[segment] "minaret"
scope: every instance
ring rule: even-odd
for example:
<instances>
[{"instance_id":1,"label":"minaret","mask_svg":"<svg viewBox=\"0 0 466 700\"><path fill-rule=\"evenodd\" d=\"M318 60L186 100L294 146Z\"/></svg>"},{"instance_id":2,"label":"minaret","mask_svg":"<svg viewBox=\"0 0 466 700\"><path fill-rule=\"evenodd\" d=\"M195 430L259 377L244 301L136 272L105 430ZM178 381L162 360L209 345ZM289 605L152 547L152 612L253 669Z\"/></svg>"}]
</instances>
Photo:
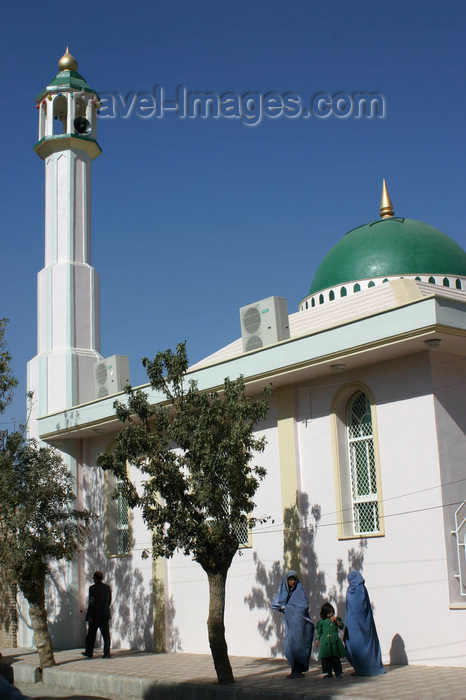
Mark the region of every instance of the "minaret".
<instances>
[{"instance_id":1,"label":"minaret","mask_svg":"<svg viewBox=\"0 0 466 700\"><path fill-rule=\"evenodd\" d=\"M77 71L77 62L67 49L58 64L59 72L37 98L39 122L39 139L33 149L45 161L45 265L38 275L38 353L28 364L28 392L34 392L28 416L28 436L38 437L37 419L41 416L68 409L94 398L94 365L100 358L99 278L91 264L91 161L102 153L96 139L98 96ZM85 603L85 588L83 555L79 553L72 561L56 570L58 590L51 579L47 590L49 619L54 620L55 643L61 648L80 646L83 642L79 611ZM62 457L75 481L77 507L83 506L82 459L82 444L80 440L69 440L60 447ZM19 624L18 643L27 647L32 641L30 630L26 624ZM23 619L27 619L27 605L20 595L19 600Z\"/></svg>"},{"instance_id":2,"label":"minaret","mask_svg":"<svg viewBox=\"0 0 466 700\"><path fill-rule=\"evenodd\" d=\"M28 391L34 391L33 407L29 422L31 434L35 434L35 418L66 409L94 398L93 366L100 357L99 278L91 264L91 162L102 152L96 140L98 96L77 71L77 62L67 48L58 64L59 72L37 98L39 122L39 139L33 149L45 161L45 265L38 275L38 343L37 354L28 364Z\"/></svg>"}]
</instances>

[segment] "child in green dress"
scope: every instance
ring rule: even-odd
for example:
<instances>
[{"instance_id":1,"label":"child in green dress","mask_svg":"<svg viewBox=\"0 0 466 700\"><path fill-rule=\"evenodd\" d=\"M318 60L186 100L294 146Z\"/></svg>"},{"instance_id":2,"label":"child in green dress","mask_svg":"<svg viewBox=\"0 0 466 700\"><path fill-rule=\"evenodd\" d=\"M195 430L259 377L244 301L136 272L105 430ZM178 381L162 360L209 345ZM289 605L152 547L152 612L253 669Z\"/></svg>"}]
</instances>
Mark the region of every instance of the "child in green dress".
<instances>
[{"instance_id":1,"label":"child in green dress","mask_svg":"<svg viewBox=\"0 0 466 700\"><path fill-rule=\"evenodd\" d=\"M322 607L320 613L321 618L317 624L316 633L316 645L319 650L319 658L322 664L322 671L326 679L332 678L332 669L338 679L342 674L342 667L340 658L346 656L346 651L338 633L338 629L343 629L344 625L340 617L335 617L335 611L332 605L327 602Z\"/></svg>"}]
</instances>

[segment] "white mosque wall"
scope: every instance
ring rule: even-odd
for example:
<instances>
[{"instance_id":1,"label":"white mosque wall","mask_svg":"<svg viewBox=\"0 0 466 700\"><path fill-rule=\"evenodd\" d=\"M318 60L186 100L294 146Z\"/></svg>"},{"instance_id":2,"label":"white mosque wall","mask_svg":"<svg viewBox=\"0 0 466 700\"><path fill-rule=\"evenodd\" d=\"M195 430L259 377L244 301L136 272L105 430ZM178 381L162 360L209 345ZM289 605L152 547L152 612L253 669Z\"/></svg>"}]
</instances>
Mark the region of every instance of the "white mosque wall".
<instances>
[{"instance_id":1,"label":"white mosque wall","mask_svg":"<svg viewBox=\"0 0 466 700\"><path fill-rule=\"evenodd\" d=\"M466 647L462 634L464 611L451 609L448 577L452 575L445 550L448 524L444 521L441 482L462 474L460 455L465 453L459 416L462 412L461 377L464 369L455 358L448 362L437 352L426 352L294 386L296 413L296 439L300 489L310 504L303 516L301 563L302 580L310 595L312 617L317 623L320 606L328 597L335 601L343 618L347 574L352 567L360 567L370 593L385 662L400 662L405 652L410 664L465 665ZM270 656L283 654L283 633L280 616L270 610L270 601L278 590L283 571L283 519L276 405L272 398L270 414L257 432L267 438L266 450L255 461L267 468L267 474L256 495L256 516L268 515L274 520L258 526L252 535L252 548L245 548L234 557L227 579L225 623L229 652L234 655ZM82 639L87 591L94 570L100 569L113 588L112 641L113 647L149 649L153 643L152 560L142 558L142 551L150 545L150 537L137 508L132 513L132 544L130 557L108 557L105 537L105 476L96 466L97 455L112 443L106 435L83 441L83 504L100 514L93 538L79 562L79 581ZM331 422L329 416L333 399L342 386L356 381L367 386L374 398L376 406L381 475L385 514L385 536L338 540ZM166 638L168 651L208 653L207 619L208 613L208 579L200 566L178 552L165 565Z\"/></svg>"},{"instance_id":2,"label":"white mosque wall","mask_svg":"<svg viewBox=\"0 0 466 700\"><path fill-rule=\"evenodd\" d=\"M88 588L91 584L94 571L99 570L103 572L105 581L111 585L113 598L111 628L112 648L126 648L148 650L153 650L152 559L149 552L148 558L144 558L143 552L150 548L150 535L144 523L139 509L134 509L131 513L131 546L129 555L111 556L108 547L108 528L106 508L107 492L105 473L96 466L97 456L109 447L109 440L106 436L84 441L83 453L82 480L83 506L98 514L98 520L93 526L93 535L85 550L81 564L79 587L79 594L82 623L82 641L85 634L85 613L87 605ZM140 484L141 474L133 468L130 475L136 485Z\"/></svg>"},{"instance_id":3,"label":"white mosque wall","mask_svg":"<svg viewBox=\"0 0 466 700\"><path fill-rule=\"evenodd\" d=\"M303 529L302 579L310 594L311 615L316 622L322 601L329 598L336 601L343 617L347 574L352 567L361 567L371 598L385 662L400 663L407 656L409 663L435 665L465 665L466 648L461 631L462 610L450 610L445 550L441 479L429 352L422 352L411 357L368 367L361 371L334 376L312 384L295 386L301 491L308 497L307 528ZM229 573L225 621L229 651L233 654L270 655L281 653L283 641L279 618L268 607L283 574L283 522L280 510L280 485L276 426L273 420L265 432L269 445L264 461L269 475L257 494L257 503L275 518L275 523L259 527L253 538L253 548L236 557ZM341 385L354 381L365 383L374 396L376 404L385 522L385 536L338 540L332 441L329 416L332 400ZM208 593L207 583L202 570L179 555L169 565L169 590L178 651L208 651L206 626Z\"/></svg>"},{"instance_id":4,"label":"white mosque wall","mask_svg":"<svg viewBox=\"0 0 466 700\"><path fill-rule=\"evenodd\" d=\"M466 416L464 399L465 395L466 359L440 352L432 355L432 376L435 399L434 403L442 489L442 499L444 515L444 536L448 570L450 607L463 608L459 614L464 616L466 608L466 557L464 547L458 547L458 543L465 541L464 528L457 534L453 535L455 528L455 513L466 499ZM463 505L462 513L464 518L465 509Z\"/></svg>"},{"instance_id":5,"label":"white mosque wall","mask_svg":"<svg viewBox=\"0 0 466 700\"><path fill-rule=\"evenodd\" d=\"M252 655L267 656L271 654L271 646L277 642L273 634L275 613L270 611L270 599L277 593L275 589L283 574L283 545L281 492L275 405L273 400L267 420L257 430L257 437L267 436L266 450L257 456L255 463L267 467L267 475L254 498L256 505L254 516L270 516L268 522L257 527L252 534L252 548L245 548L236 554L228 573L226 592L225 623L226 636L229 652L234 655ZM209 596L207 578L201 567L179 553L167 562L169 599L168 612L172 627L169 637L169 650L197 653L209 653L207 629L208 603ZM272 625L271 640L266 639L257 631L264 621ZM278 578L271 582L269 573L274 570L279 570Z\"/></svg>"},{"instance_id":6,"label":"white mosque wall","mask_svg":"<svg viewBox=\"0 0 466 700\"><path fill-rule=\"evenodd\" d=\"M257 455L256 464L267 467L268 473L257 494L255 516L267 515L275 521L260 525L252 535L253 548L245 548L235 556L227 579L225 622L226 636L231 654L270 655L270 643L257 632L262 620L274 618L269 607L270 597L281 580L283 551L282 510L275 409L273 405L268 417L258 432L258 436L267 435L266 452ZM153 642L152 577L152 559L142 559L142 550L150 547L150 535L137 508L131 514L132 543L130 556L109 557L106 544L105 475L95 464L98 454L106 449L111 443L107 437L84 441L83 462L83 484L84 506L96 512L99 516L91 542L87 545L80 577L80 608L82 612L82 634L84 639L84 619L88 586L92 583L92 571L101 570L113 589L112 620L112 646L120 648L150 649ZM166 578L165 582L167 650L209 654L207 628L208 604L209 598L207 576L199 565L178 552L166 564ZM279 570L278 577L273 583L267 582L267 590L255 579L260 576L261 568L268 576L271 569ZM141 477L133 471L131 475L136 484Z\"/></svg>"},{"instance_id":7,"label":"white mosque wall","mask_svg":"<svg viewBox=\"0 0 466 700\"><path fill-rule=\"evenodd\" d=\"M337 562L339 558L346 574L354 563L361 566L371 598L385 662L402 660L403 648L410 663L441 665L465 665L466 649L460 616L465 612L450 610L448 588L441 481L443 477L439 467L439 457L429 357L427 352L411 357L366 368L360 372L340 375L337 382L324 381L310 390L310 401L299 391L300 401L311 406L309 419L302 410L299 426L302 489L309 494L311 504L319 504L322 514L314 542L314 554L309 579L319 583L319 570L325 575L325 591L316 587L314 593L325 598L335 585L338 598L345 593L346 583L341 589L337 577ZM376 404L385 522L385 536L337 541L331 434L328 417L332 399L340 385L354 380L365 383L374 396ZM312 605L313 589L310 585L311 609L316 616L316 606ZM450 427L449 437L458 446ZM458 375L449 378L458 383Z\"/></svg>"}]
</instances>

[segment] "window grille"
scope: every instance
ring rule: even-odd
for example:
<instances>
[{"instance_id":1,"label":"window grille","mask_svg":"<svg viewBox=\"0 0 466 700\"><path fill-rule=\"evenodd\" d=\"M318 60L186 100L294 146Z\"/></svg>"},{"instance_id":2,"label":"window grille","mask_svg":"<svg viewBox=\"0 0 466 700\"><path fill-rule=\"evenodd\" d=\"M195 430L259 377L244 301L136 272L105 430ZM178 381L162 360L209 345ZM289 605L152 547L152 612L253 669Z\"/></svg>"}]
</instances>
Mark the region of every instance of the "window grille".
<instances>
[{"instance_id":1,"label":"window grille","mask_svg":"<svg viewBox=\"0 0 466 700\"><path fill-rule=\"evenodd\" d=\"M119 492L117 500L117 516L116 520L117 548L117 554L128 554L130 550L129 531L129 509L126 494ZM120 479L117 482L117 487L122 483Z\"/></svg>"},{"instance_id":2,"label":"window grille","mask_svg":"<svg viewBox=\"0 0 466 700\"><path fill-rule=\"evenodd\" d=\"M249 528L248 521L246 515L241 520L234 525L234 531L237 538L239 547L247 547L249 544ZM223 507L226 514L230 514L230 499L225 493L222 497Z\"/></svg>"},{"instance_id":3,"label":"window grille","mask_svg":"<svg viewBox=\"0 0 466 700\"><path fill-rule=\"evenodd\" d=\"M455 512L455 529L451 532L456 536L457 542L458 574L455 575L459 582L460 592L461 597L466 596L466 501L465 500Z\"/></svg>"},{"instance_id":4,"label":"window grille","mask_svg":"<svg viewBox=\"0 0 466 700\"><path fill-rule=\"evenodd\" d=\"M362 392L358 392L350 399L347 410L347 426L348 448L350 467L354 533L360 535L380 531L377 491L377 478L370 403L366 395Z\"/></svg>"},{"instance_id":5,"label":"window grille","mask_svg":"<svg viewBox=\"0 0 466 700\"><path fill-rule=\"evenodd\" d=\"M108 556L122 556L130 554L130 513L126 494L118 490L123 481L116 478L114 475L107 472L106 501L107 543L107 550Z\"/></svg>"}]
</instances>

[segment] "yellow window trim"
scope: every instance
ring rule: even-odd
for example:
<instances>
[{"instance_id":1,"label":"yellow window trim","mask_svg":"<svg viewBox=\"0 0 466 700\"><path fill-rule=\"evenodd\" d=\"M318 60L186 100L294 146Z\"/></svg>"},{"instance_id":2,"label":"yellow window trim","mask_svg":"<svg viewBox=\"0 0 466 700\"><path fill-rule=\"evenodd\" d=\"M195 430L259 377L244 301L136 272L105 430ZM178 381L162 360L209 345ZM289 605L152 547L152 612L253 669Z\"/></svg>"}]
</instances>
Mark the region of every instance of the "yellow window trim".
<instances>
[{"instance_id":1,"label":"yellow window trim","mask_svg":"<svg viewBox=\"0 0 466 700\"><path fill-rule=\"evenodd\" d=\"M347 382L339 388L332 401L330 418L331 422L331 431L334 477L337 517L337 535L339 540L362 539L385 536L385 525L383 505L382 483L376 405L373 393L363 382ZM349 509L343 507L343 503L341 487L341 470L340 465L341 459L338 446L339 441L337 413L343 402L346 408L347 402L355 391L362 391L368 397L371 409L372 428L377 484L377 497L380 531L373 533L348 535L344 533L344 515ZM353 517L351 510L351 518Z\"/></svg>"}]
</instances>

